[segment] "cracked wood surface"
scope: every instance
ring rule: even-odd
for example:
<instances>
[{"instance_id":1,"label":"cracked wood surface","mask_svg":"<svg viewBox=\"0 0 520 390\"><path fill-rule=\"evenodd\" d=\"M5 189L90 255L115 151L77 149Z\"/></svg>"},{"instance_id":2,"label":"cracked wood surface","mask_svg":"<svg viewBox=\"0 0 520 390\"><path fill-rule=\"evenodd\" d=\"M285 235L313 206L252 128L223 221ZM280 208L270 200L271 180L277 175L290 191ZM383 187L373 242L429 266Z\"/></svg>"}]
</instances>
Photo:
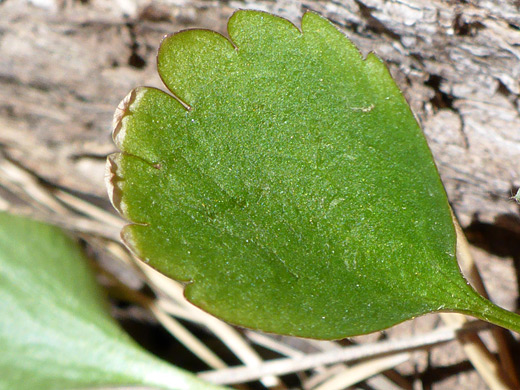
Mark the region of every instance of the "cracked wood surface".
<instances>
[{"instance_id":1,"label":"cracked wood surface","mask_svg":"<svg viewBox=\"0 0 520 390\"><path fill-rule=\"evenodd\" d=\"M115 149L110 139L111 116L119 101L133 87L143 85L162 87L155 70L156 49L163 35L185 28L203 27L225 32L226 20L235 8L253 8L267 10L288 18L297 24L305 9L313 9L333 20L366 53L372 50L385 60L423 126L454 208L464 227L474 218L489 223L504 221L508 228L519 230L519 209L511 199L512 191L520 185L518 158L520 154L520 83L520 12L517 2L494 0L480 4L417 0L277 1L236 1L174 0L155 2L128 0L117 2L85 2L41 0L38 7L11 0L0 3L0 142L7 155L50 183L106 199L103 178L104 156Z\"/></svg>"}]
</instances>

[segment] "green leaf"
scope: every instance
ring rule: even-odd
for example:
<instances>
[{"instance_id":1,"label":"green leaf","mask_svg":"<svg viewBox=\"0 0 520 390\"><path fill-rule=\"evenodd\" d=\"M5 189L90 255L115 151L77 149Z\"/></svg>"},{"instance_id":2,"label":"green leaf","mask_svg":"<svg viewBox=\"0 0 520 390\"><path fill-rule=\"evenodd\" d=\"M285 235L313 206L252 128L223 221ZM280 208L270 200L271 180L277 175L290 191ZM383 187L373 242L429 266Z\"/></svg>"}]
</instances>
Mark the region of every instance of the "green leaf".
<instances>
[{"instance_id":1,"label":"green leaf","mask_svg":"<svg viewBox=\"0 0 520 390\"><path fill-rule=\"evenodd\" d=\"M47 390L84 389L105 385L145 385L155 389L223 389L203 382L191 375L156 358L143 350L121 330L108 314L107 306L78 246L58 228L0 212L0 390Z\"/></svg>"},{"instance_id":2,"label":"green leaf","mask_svg":"<svg viewBox=\"0 0 520 390\"><path fill-rule=\"evenodd\" d=\"M132 223L121 232L125 242L139 257L170 277L188 282L184 295L197 306L234 324L282 334L329 339L372 332L428 312L450 310L471 313L498 310L474 292L460 274L455 257L456 238L448 201L425 138L406 102L382 61L371 53L364 59L354 45L327 20L310 11L303 16L301 31L288 21L259 11L237 11L228 23L229 40L214 32L205 30L187 30L165 38L158 53L158 71L173 96L152 88L138 88L131 92L115 112L114 140L123 153L112 155L108 162L108 187L114 206Z\"/></svg>"}]
</instances>

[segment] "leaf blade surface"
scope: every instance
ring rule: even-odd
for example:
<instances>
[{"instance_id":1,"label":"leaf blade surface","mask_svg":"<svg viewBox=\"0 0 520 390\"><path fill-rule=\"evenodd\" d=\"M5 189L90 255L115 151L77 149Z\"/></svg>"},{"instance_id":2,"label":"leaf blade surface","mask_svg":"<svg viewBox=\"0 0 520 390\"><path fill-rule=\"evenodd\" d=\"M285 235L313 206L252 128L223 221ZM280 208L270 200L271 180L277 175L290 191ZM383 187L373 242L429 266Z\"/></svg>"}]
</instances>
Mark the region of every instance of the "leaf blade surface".
<instances>
[{"instance_id":1,"label":"leaf blade surface","mask_svg":"<svg viewBox=\"0 0 520 390\"><path fill-rule=\"evenodd\" d=\"M207 311L236 324L272 332L315 338L338 338L375 331L428 312L457 309L474 294L460 274L455 258L455 235L448 201L423 133L384 64L372 53L364 60L353 44L326 20L313 13L304 14L301 31L286 20L261 12L237 11L229 21L228 30L231 41L213 32L192 29L165 38L158 55L158 70L168 89L190 107L189 111L169 96L154 89L138 88L123 107L124 114L118 124L125 129L125 136L115 140L123 153L111 157L109 187L119 201L118 210L133 223L124 229L123 238L136 254L167 275L188 282L186 298ZM168 114L154 114L170 105L177 107Z\"/></svg>"}]
</instances>

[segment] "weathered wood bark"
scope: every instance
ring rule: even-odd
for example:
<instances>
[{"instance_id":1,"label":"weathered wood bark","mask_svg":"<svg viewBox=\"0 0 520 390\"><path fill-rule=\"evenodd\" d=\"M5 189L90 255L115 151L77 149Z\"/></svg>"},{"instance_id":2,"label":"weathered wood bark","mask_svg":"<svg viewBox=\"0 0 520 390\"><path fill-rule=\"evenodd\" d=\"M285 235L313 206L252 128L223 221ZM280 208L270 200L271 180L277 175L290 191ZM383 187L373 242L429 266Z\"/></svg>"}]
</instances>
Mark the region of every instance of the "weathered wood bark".
<instances>
[{"instance_id":1,"label":"weathered wood bark","mask_svg":"<svg viewBox=\"0 0 520 390\"><path fill-rule=\"evenodd\" d=\"M518 206L509 198L520 183L518 164L520 153L519 77L520 73L520 12L517 2L496 0L480 4L422 0L390 1L376 0L252 2L248 1L220 2L203 0L151 2L132 0L117 2L81 2L37 1L38 7L10 0L0 3L0 141L7 155L51 183L105 199L103 176L104 155L114 150L110 137L111 115L119 100L133 87L144 84L162 87L155 71L155 52L163 35L183 28L196 27L214 28L224 33L226 20L235 7L251 7L271 11L293 20L296 24L305 9L313 9L332 19L365 52L372 50L387 61L392 72L424 127L451 201L464 227L475 217L485 222L506 221L510 229L518 229Z\"/></svg>"}]
</instances>

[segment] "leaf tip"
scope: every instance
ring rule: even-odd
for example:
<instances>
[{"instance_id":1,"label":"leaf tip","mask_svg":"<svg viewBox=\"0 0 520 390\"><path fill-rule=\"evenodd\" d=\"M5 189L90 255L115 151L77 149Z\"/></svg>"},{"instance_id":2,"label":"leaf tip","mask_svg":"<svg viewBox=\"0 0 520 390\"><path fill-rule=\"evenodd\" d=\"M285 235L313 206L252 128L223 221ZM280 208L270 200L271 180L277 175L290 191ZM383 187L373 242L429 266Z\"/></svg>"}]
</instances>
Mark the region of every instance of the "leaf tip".
<instances>
[{"instance_id":1,"label":"leaf tip","mask_svg":"<svg viewBox=\"0 0 520 390\"><path fill-rule=\"evenodd\" d=\"M260 36L280 33L289 33L293 36L300 36L302 32L301 29L289 20L280 16L261 10L237 9L228 20L227 29L230 39L235 48L239 49L244 42L256 42ZM254 26L254 31L249 30L249 26Z\"/></svg>"},{"instance_id":2,"label":"leaf tip","mask_svg":"<svg viewBox=\"0 0 520 390\"><path fill-rule=\"evenodd\" d=\"M324 19L319 13L310 9L307 9L304 13L302 17L302 23L303 25L303 21L310 18L310 19L314 18L321 19L319 20Z\"/></svg>"}]
</instances>

